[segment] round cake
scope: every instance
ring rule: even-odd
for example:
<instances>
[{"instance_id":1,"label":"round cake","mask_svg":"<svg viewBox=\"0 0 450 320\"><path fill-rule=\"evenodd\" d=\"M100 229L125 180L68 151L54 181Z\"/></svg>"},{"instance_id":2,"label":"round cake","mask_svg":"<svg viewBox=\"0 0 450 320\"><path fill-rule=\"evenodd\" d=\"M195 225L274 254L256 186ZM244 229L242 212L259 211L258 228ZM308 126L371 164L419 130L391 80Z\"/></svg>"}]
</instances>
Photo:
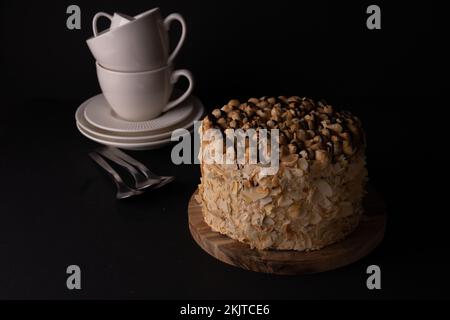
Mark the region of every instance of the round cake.
<instances>
[{"instance_id":1,"label":"round cake","mask_svg":"<svg viewBox=\"0 0 450 320\"><path fill-rule=\"evenodd\" d=\"M213 128L225 133L227 129L259 130L264 129L279 129L279 168L275 175L261 175L262 165L249 163L239 164L201 163L201 179L197 200L201 203L204 220L213 230L258 249L268 249L309 251L319 249L343 239L357 227L362 213L362 201L367 174L365 166L365 141L360 120L346 111L338 111L324 101L316 102L309 98L295 96L289 97L270 97L252 98L245 102L233 99L221 108L216 109L202 120L201 132ZM210 142L201 136L201 153L207 152Z\"/></svg>"}]
</instances>

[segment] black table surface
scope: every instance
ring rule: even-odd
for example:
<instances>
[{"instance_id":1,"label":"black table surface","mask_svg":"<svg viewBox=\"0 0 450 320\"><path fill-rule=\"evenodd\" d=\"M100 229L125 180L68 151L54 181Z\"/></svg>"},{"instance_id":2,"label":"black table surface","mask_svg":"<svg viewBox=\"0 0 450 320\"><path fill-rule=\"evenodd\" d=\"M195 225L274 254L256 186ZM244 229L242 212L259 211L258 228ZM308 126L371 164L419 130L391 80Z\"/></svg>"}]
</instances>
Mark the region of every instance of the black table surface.
<instances>
[{"instance_id":1,"label":"black table surface","mask_svg":"<svg viewBox=\"0 0 450 320\"><path fill-rule=\"evenodd\" d=\"M66 27L67 8L73 1L6 1L1 1L2 85L0 121L0 298L104 299L109 298L249 299L384 298L450 298L448 216L448 199L445 175L448 131L446 114L448 86L448 58L444 49L448 19L438 19L439 10L434 3L378 2L382 11L382 30L368 30L366 25L368 1L353 2L319 1L228 1L120 0L77 1L81 11L81 30L71 30ZM304 95L325 99L336 107L348 109L361 118L367 135L367 159L370 181L386 200L388 219L385 238L379 247L368 256L348 266L324 273L300 276L280 276L250 272L221 263L201 250L192 239L188 230L187 207L189 199L199 183L199 165L173 165L170 156L171 146L152 151L129 152L159 174L176 176L175 183L130 200L116 201L113 182L88 158L88 152L99 146L77 132L74 116L76 108L85 100L99 92L94 61L85 42L92 35L91 18L99 11L136 14L160 5L163 16L179 11L188 23L188 38L176 61L177 67L190 69L196 78L195 93L209 110L234 98L268 95ZM82 289L69 291L66 287L68 265L80 265ZM368 290L366 268L373 263L381 268L381 290ZM179 35L179 28L170 31L173 44ZM106 21L100 21L101 29L107 26Z\"/></svg>"},{"instance_id":2,"label":"black table surface","mask_svg":"<svg viewBox=\"0 0 450 320\"><path fill-rule=\"evenodd\" d=\"M450 282L444 276L449 265L445 260L446 244L445 235L433 221L424 219L419 202L410 202L419 192L407 184L410 170L415 170L415 165L383 160L386 152L396 157L404 154L404 150L390 144L385 144L381 136L373 140L372 151L367 151L372 184L385 196L388 207L388 221L385 239L373 253L357 262L345 267L324 273L299 276L282 276L256 273L239 269L220 262L201 250L189 235L186 204L199 183L199 165L173 165L170 158L171 145L158 150L128 152L133 156L150 166L156 173L177 176L176 182L163 188L132 199L121 201L114 199L115 190L111 181L86 155L98 145L82 136L75 127L74 112L81 101L37 99L20 103L10 102L12 109L8 117L1 118L2 135L0 200L0 245L2 256L0 267L0 298L7 298L200 298L222 298L226 299L253 298L289 299L306 298L423 298L449 296L446 286ZM380 265L382 272L382 291L369 291L366 287L366 267L372 264ZM82 290L69 291L66 287L66 267L73 264L80 266L82 273ZM372 129L368 125L369 137Z\"/></svg>"}]
</instances>

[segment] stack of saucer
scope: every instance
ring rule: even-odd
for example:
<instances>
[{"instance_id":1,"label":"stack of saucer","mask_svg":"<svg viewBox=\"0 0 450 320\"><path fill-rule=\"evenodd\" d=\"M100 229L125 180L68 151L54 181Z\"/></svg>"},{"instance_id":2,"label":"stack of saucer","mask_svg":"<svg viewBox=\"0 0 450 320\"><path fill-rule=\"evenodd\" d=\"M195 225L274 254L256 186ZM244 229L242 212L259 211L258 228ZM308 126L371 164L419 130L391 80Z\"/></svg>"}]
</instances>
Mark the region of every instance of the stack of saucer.
<instances>
[{"instance_id":1,"label":"stack of saucer","mask_svg":"<svg viewBox=\"0 0 450 320\"><path fill-rule=\"evenodd\" d=\"M103 94L99 94L84 102L77 110L75 114L78 130L86 137L101 144L107 145L123 149L136 150L148 150L161 147L170 143L170 139L172 131L179 128L183 128L192 131L193 127L193 122L200 119L204 112L204 108L200 100L194 96L190 96L186 101L179 106L167 112L156 118L145 121L130 121L124 120L116 116L111 110Z\"/></svg>"},{"instance_id":2,"label":"stack of saucer","mask_svg":"<svg viewBox=\"0 0 450 320\"><path fill-rule=\"evenodd\" d=\"M171 131L178 128L192 130L193 122L201 118L204 110L200 101L191 95L194 80L191 73L186 69L173 70L172 64L184 41L186 33L185 22L181 15L174 13L162 19L158 7L132 17L118 13L112 15L102 12L97 13L93 20L93 37L86 41L96 60L97 77L103 93L93 97L83 103L76 112L77 126L81 133L90 139L100 143L125 149L143 150L157 148L170 142ZM173 52L169 55L169 26L172 21L179 21L182 27L181 37ZM170 100L173 92L173 87L180 77L185 77L189 83L187 90L183 93L175 90L177 98ZM97 21L101 16L111 20L110 28L101 32L97 32Z\"/></svg>"}]
</instances>

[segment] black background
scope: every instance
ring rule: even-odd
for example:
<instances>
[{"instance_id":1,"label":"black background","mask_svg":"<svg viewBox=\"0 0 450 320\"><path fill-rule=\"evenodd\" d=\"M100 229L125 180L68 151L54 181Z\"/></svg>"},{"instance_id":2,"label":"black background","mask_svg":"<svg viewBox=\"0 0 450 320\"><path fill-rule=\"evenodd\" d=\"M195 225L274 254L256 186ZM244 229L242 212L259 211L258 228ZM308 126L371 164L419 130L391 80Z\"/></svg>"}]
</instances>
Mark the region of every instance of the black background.
<instances>
[{"instance_id":1,"label":"black background","mask_svg":"<svg viewBox=\"0 0 450 320\"><path fill-rule=\"evenodd\" d=\"M445 203L445 163L447 122L445 112L447 106L444 91L448 85L445 46L445 19L438 18L439 9L433 2L328 1L132 1L2 1L2 113L0 117L0 137L3 142L0 153L0 298L223 298L227 299L370 298L448 298L448 208L438 206ZM189 24L187 41L177 59L177 67L189 68L197 78L195 92L209 109L235 98L269 95L305 95L325 99L335 105L350 110L362 119L367 133L368 147L367 153L370 181L386 198L389 218L385 240L371 255L347 267L325 273L298 277L285 277L248 272L220 263L199 249L189 235L186 211L188 200L199 181L199 168L193 165L174 166L170 160L170 147L154 151L130 153L158 173L177 175L177 182L162 189L128 201L116 202L112 184L86 156L97 145L76 132L74 112L83 101L99 92L94 61L84 41L91 36L91 19L97 11L120 12L133 15L158 5L164 15L179 11ZM382 268L382 291L368 291L365 285L365 268L372 263ZM82 291L66 290L66 266L77 263L82 269ZM379 4L382 11L382 30L366 29L366 9L369 4ZM71 4L80 5L82 17L82 30L68 30L66 8ZM177 40L179 29L173 28L170 35Z\"/></svg>"}]
</instances>

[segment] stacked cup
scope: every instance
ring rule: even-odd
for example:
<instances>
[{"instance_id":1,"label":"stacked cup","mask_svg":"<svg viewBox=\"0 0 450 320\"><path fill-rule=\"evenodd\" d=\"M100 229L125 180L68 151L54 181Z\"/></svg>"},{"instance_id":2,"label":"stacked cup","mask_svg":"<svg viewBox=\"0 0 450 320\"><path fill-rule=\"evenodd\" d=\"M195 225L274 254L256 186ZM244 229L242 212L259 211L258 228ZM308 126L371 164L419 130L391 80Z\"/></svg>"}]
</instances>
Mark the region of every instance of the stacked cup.
<instances>
[{"instance_id":1,"label":"stacked cup","mask_svg":"<svg viewBox=\"0 0 450 320\"><path fill-rule=\"evenodd\" d=\"M96 60L97 75L101 89L107 101L117 116L127 121L143 121L155 118L184 101L191 94L193 87L193 77L190 71L184 69L172 70L172 63L179 51L185 39L186 33L186 27L184 19L180 14L172 13L163 20L159 8L154 8L131 18L123 14L116 13L112 15L102 12L97 13L93 20L93 37L86 41ZM169 39L168 32L172 21L177 21L181 24L182 30L180 39L173 52L169 54ZM180 77L185 77L189 82L188 89L179 97L173 101L169 101L174 85ZM105 17L111 20L110 28L101 32L97 32L97 22L100 17Z\"/></svg>"}]
</instances>

